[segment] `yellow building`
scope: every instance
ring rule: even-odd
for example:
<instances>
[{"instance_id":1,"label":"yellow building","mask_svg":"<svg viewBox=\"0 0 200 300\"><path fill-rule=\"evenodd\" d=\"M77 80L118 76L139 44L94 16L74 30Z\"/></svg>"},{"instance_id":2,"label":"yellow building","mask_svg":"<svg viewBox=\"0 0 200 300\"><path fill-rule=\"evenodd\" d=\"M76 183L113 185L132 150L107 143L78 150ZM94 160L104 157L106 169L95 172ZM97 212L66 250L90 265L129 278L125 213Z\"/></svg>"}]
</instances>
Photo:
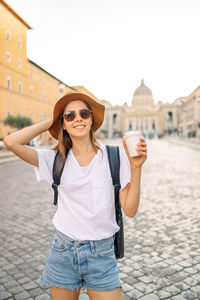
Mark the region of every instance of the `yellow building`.
<instances>
[{"instance_id":1,"label":"yellow building","mask_svg":"<svg viewBox=\"0 0 200 300\"><path fill-rule=\"evenodd\" d=\"M69 86L45 70L34 62L27 58L26 51L26 33L31 27L3 0L0 3L0 46L1 44L0 51L0 140L15 129L4 125L3 121L10 115L17 116L18 114L23 116L30 117L34 123L42 121L51 117L54 104L66 92L73 90L86 93L95 98L87 89L82 86L72 87ZM47 142L50 133L46 133L41 136L41 142L43 143Z\"/></svg>"},{"instance_id":2,"label":"yellow building","mask_svg":"<svg viewBox=\"0 0 200 300\"><path fill-rule=\"evenodd\" d=\"M176 99L179 105L179 112L180 116L179 129L181 136L188 137L193 137L198 136L196 137L200 138L200 85L192 91L187 97L183 97Z\"/></svg>"}]
</instances>

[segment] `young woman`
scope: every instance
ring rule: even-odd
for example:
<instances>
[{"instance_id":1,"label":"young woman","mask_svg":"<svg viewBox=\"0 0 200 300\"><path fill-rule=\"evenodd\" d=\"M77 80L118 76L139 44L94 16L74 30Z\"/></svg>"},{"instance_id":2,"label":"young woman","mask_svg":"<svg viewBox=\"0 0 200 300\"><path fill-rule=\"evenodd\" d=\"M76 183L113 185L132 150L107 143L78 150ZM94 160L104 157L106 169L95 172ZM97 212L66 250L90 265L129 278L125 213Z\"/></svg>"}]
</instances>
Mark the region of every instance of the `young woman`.
<instances>
[{"instance_id":1,"label":"young woman","mask_svg":"<svg viewBox=\"0 0 200 300\"><path fill-rule=\"evenodd\" d=\"M80 288L83 284L91 300L122 300L121 285L114 250L114 243L113 236L119 229L115 219L114 193L105 144L97 143L95 136L95 132L102 124L104 117L104 106L88 96L80 93L68 93L57 102L54 108L53 119L42 122L23 129L11 134L4 139L6 146L19 157L34 166L38 181L45 181L51 186L53 182L52 175L52 168L55 155L58 150L65 160L65 150L69 149L68 156L64 167L58 192L58 207L53 222L55 229L43 274L40 280L41 285L49 287L54 300L75 300L79 298ZM141 168L147 156L146 141L141 139L137 149L140 156L134 158L130 157L124 139L123 143L126 153L120 150L120 178L121 188L119 196L122 209L127 216L133 218L138 210L140 191ZM26 145L30 140L48 130L58 142L56 150L35 149Z\"/></svg>"}]
</instances>

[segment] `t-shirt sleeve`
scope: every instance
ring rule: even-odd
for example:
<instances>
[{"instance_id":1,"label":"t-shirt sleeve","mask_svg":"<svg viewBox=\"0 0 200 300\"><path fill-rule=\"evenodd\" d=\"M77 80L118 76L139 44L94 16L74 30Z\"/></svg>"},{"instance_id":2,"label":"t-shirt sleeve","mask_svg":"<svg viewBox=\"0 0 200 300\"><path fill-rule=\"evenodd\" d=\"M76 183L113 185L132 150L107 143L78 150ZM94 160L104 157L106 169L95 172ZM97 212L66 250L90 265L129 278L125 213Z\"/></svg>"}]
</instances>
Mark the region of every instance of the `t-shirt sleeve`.
<instances>
[{"instance_id":1,"label":"t-shirt sleeve","mask_svg":"<svg viewBox=\"0 0 200 300\"><path fill-rule=\"evenodd\" d=\"M127 184L131 182L131 170L129 161L127 156L125 152L126 151L124 151L120 149L120 181L121 187L120 191L125 188Z\"/></svg>"},{"instance_id":2,"label":"t-shirt sleeve","mask_svg":"<svg viewBox=\"0 0 200 300\"><path fill-rule=\"evenodd\" d=\"M39 167L33 166L36 176L36 177L39 182L43 181L49 183L47 184L52 185L53 181L52 172L53 168L53 164L56 152L57 151L45 149L36 149L38 154L38 161Z\"/></svg>"}]
</instances>

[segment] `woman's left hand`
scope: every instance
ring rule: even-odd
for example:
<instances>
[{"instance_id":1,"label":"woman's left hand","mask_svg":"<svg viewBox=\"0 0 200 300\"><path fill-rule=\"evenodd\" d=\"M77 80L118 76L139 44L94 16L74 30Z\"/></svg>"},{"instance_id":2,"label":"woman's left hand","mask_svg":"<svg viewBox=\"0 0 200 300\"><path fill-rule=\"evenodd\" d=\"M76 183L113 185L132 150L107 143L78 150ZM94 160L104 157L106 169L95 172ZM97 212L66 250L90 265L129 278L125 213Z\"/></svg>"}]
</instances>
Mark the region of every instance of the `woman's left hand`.
<instances>
[{"instance_id":1,"label":"woman's left hand","mask_svg":"<svg viewBox=\"0 0 200 300\"><path fill-rule=\"evenodd\" d=\"M123 138L123 145L125 149L127 155L130 162L131 166L138 168L142 168L141 167L146 159L147 157L147 145L144 139L142 138L140 138L140 142L137 145L137 150L136 148L137 153L141 156L131 157L130 155L125 141Z\"/></svg>"}]
</instances>

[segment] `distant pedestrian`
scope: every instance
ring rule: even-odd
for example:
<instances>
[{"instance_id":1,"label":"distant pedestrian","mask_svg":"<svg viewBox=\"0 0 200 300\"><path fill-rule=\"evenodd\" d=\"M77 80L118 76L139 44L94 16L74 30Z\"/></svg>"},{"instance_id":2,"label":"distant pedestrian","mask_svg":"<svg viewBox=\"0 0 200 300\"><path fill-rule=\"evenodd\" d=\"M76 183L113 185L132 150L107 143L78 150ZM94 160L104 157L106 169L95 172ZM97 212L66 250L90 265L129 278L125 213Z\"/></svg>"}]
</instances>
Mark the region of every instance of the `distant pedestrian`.
<instances>
[{"instance_id":1,"label":"distant pedestrian","mask_svg":"<svg viewBox=\"0 0 200 300\"><path fill-rule=\"evenodd\" d=\"M54 108L53 119L47 120L20 130L5 137L4 142L11 151L34 167L38 181L45 181L51 186L53 182L52 171L55 156L58 150L64 162L66 149L70 149L68 155L58 189L58 206L53 221L55 229L48 255L45 268L40 280L42 286L49 287L54 300L74 300L79 299L80 287L84 285L91 300L122 300L122 294L118 268L114 251L114 243L113 236L119 229L115 219L115 211L113 187L105 145L98 143L95 137L95 132L102 124L104 117L104 106L85 94L79 93L68 93L57 102ZM137 212L139 206L141 169L147 155L146 143L144 139L140 139L137 150L140 156L136 157L130 157L124 139L123 143L126 153L120 150L120 177L121 189L119 194L121 206L126 215L133 218ZM40 149L35 149L26 145L30 141L48 130L58 142L56 150Z\"/></svg>"}]
</instances>

